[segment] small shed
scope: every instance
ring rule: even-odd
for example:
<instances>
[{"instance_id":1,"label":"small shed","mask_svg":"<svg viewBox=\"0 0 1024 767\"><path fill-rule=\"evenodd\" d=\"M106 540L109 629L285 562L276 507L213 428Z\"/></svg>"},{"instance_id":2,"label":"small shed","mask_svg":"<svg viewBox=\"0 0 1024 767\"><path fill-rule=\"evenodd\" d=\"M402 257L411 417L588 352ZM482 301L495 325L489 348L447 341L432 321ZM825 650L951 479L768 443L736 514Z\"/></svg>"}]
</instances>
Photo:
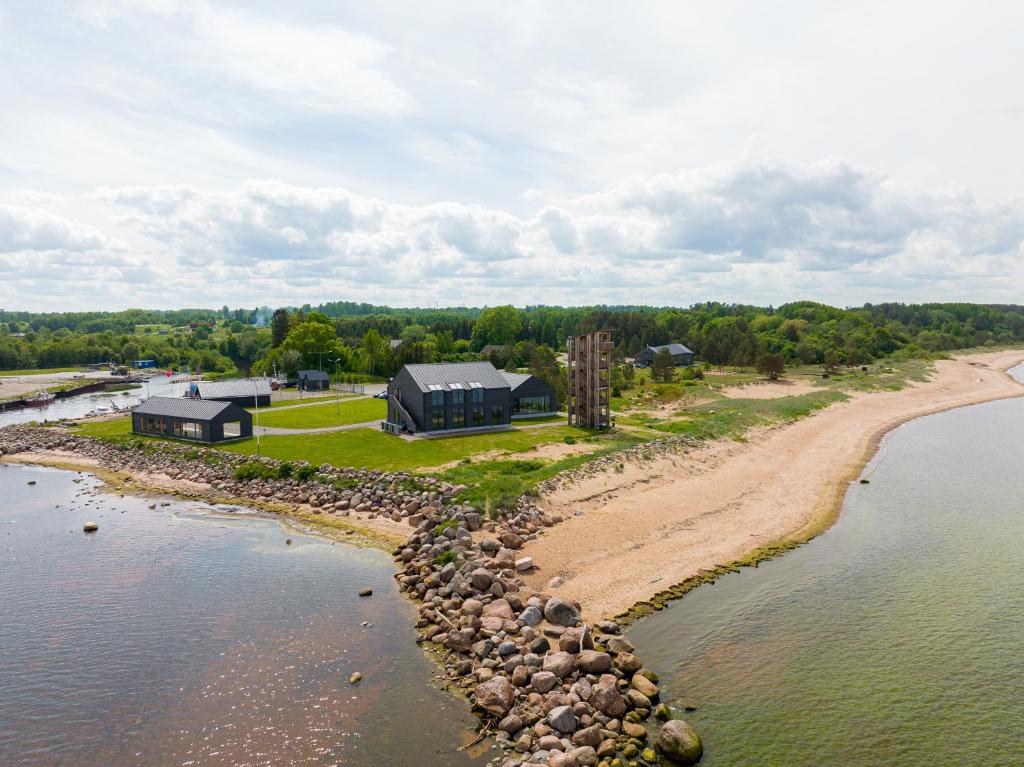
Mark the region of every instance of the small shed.
<instances>
[{"instance_id":1,"label":"small shed","mask_svg":"<svg viewBox=\"0 0 1024 767\"><path fill-rule=\"evenodd\" d=\"M131 364L133 368L140 369L151 369L156 367L156 363L155 360L149 359L143 360L134 360Z\"/></svg>"},{"instance_id":2,"label":"small shed","mask_svg":"<svg viewBox=\"0 0 1024 767\"><path fill-rule=\"evenodd\" d=\"M271 393L272 389L270 380L266 378L253 378L249 379L233 379L222 381L199 381L190 383L189 396L205 400L213 400L227 402L243 407L269 407L271 400Z\"/></svg>"},{"instance_id":3,"label":"small shed","mask_svg":"<svg viewBox=\"0 0 1024 767\"><path fill-rule=\"evenodd\" d=\"M298 389L306 391L317 391L328 390L330 386L329 374L318 370L300 370L298 373Z\"/></svg>"},{"instance_id":4,"label":"small shed","mask_svg":"<svg viewBox=\"0 0 1024 767\"><path fill-rule=\"evenodd\" d=\"M252 436L252 414L230 402L168 397L152 397L132 409L132 430L134 434L186 440L211 444Z\"/></svg>"},{"instance_id":5,"label":"small shed","mask_svg":"<svg viewBox=\"0 0 1024 767\"><path fill-rule=\"evenodd\" d=\"M499 371L500 375L507 381L511 389L512 405L511 415L513 419L557 414L557 400L554 390L547 383L533 375L503 371Z\"/></svg>"}]
</instances>

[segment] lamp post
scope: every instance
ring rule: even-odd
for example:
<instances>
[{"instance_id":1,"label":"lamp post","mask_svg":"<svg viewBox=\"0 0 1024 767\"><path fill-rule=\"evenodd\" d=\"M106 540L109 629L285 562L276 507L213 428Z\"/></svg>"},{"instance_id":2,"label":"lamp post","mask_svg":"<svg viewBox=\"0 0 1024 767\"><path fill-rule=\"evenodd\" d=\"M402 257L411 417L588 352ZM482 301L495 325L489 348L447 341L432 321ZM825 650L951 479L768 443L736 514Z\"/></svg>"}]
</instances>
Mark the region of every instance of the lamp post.
<instances>
[{"instance_id":1,"label":"lamp post","mask_svg":"<svg viewBox=\"0 0 1024 767\"><path fill-rule=\"evenodd\" d=\"M340 384L337 380L340 375L339 369L341 357L333 359L328 359L329 362L335 363L336 369L336 386L340 386ZM340 418L340 388L335 390L336 392L336 406L337 414Z\"/></svg>"},{"instance_id":2,"label":"lamp post","mask_svg":"<svg viewBox=\"0 0 1024 767\"><path fill-rule=\"evenodd\" d=\"M259 423L258 418L259 411L258 398L258 389L254 379L252 383L254 392L254 408L255 426L254 430L256 438L257 457L261 456L260 443Z\"/></svg>"}]
</instances>

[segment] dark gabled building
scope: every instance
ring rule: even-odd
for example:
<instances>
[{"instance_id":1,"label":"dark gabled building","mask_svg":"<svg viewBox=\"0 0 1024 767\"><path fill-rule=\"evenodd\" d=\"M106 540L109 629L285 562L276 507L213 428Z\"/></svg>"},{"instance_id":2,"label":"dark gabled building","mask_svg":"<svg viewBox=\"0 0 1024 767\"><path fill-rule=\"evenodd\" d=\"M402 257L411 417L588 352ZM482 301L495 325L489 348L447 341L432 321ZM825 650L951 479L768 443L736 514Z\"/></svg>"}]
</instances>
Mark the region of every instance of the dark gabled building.
<instances>
[{"instance_id":1,"label":"dark gabled building","mask_svg":"<svg viewBox=\"0 0 1024 767\"><path fill-rule=\"evenodd\" d=\"M553 415L557 413L557 400L554 390L545 382L533 375L500 371L500 375L507 381L510 387L512 406L512 419L548 415Z\"/></svg>"},{"instance_id":2,"label":"dark gabled building","mask_svg":"<svg viewBox=\"0 0 1024 767\"><path fill-rule=\"evenodd\" d=\"M269 407L271 400L271 393L272 389L270 380L265 378L255 378L251 379L236 379L221 381L198 381L190 384L188 396L204 400L213 400L232 403L241 407Z\"/></svg>"},{"instance_id":3,"label":"dark gabled building","mask_svg":"<svg viewBox=\"0 0 1024 767\"><path fill-rule=\"evenodd\" d=\"M676 366L689 366L693 365L694 359L694 352L682 344L676 343L670 343L670 344L658 346L649 346L638 352L634 359L634 364L639 367L649 367L653 362L658 353L663 349L668 349Z\"/></svg>"},{"instance_id":4,"label":"dark gabled building","mask_svg":"<svg viewBox=\"0 0 1024 767\"><path fill-rule=\"evenodd\" d=\"M229 402L190 398L152 397L132 409L132 430L134 434L186 440L207 443L215 443L244 438L252 436L252 415L242 408Z\"/></svg>"},{"instance_id":5,"label":"dark gabled building","mask_svg":"<svg viewBox=\"0 0 1024 767\"><path fill-rule=\"evenodd\" d=\"M508 382L490 362L467 362L463 363L405 364L388 383L388 415L381 428L391 432L431 432L504 427L509 425L512 413L511 388Z\"/></svg>"},{"instance_id":6,"label":"dark gabled building","mask_svg":"<svg viewBox=\"0 0 1024 767\"><path fill-rule=\"evenodd\" d=\"M330 379L327 373L317 370L300 370L298 373L298 389L306 391L315 391L328 390L330 386Z\"/></svg>"}]
</instances>

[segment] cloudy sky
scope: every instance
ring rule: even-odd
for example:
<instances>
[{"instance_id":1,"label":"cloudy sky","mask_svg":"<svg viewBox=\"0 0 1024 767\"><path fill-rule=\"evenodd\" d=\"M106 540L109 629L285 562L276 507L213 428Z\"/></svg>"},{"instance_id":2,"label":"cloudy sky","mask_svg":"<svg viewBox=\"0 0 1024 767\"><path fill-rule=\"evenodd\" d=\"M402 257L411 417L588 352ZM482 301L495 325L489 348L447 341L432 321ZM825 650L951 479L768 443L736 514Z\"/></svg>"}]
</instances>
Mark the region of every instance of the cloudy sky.
<instances>
[{"instance_id":1,"label":"cloudy sky","mask_svg":"<svg viewBox=\"0 0 1024 767\"><path fill-rule=\"evenodd\" d=\"M713 2L396 2L153 0L0 0L0 308L38 310L316 303L327 300L360 300L394 305L644 303L684 305L705 299L770 304L805 298L845 305L886 300L1021 301L1024 284L1024 77L1024 4L1008 2Z\"/></svg>"}]
</instances>

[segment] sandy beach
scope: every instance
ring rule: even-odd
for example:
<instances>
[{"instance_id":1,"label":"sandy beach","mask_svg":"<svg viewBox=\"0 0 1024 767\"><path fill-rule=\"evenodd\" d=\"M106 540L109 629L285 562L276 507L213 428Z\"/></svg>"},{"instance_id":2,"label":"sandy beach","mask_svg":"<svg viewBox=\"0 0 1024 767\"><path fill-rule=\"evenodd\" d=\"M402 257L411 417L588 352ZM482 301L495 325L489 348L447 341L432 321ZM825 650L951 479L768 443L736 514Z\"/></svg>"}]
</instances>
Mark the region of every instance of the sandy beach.
<instances>
[{"instance_id":1,"label":"sandy beach","mask_svg":"<svg viewBox=\"0 0 1024 767\"><path fill-rule=\"evenodd\" d=\"M976 403L1024 395L1024 387L1004 372L1024 359L1024 350L973 354L938 362L930 380L896 392L862 393L798 422L753 434L747 443L727 441L647 463L626 465L622 472L608 471L556 491L541 500L543 508L566 519L524 549L539 568L528 580L531 586L542 588L555 575L563 577L564 584L547 592L579 601L588 620L619 614L636 604L709 568L734 562L760 547L802 537L828 526L836 517L848 484L857 479L886 432L913 418Z\"/></svg>"}]
</instances>

